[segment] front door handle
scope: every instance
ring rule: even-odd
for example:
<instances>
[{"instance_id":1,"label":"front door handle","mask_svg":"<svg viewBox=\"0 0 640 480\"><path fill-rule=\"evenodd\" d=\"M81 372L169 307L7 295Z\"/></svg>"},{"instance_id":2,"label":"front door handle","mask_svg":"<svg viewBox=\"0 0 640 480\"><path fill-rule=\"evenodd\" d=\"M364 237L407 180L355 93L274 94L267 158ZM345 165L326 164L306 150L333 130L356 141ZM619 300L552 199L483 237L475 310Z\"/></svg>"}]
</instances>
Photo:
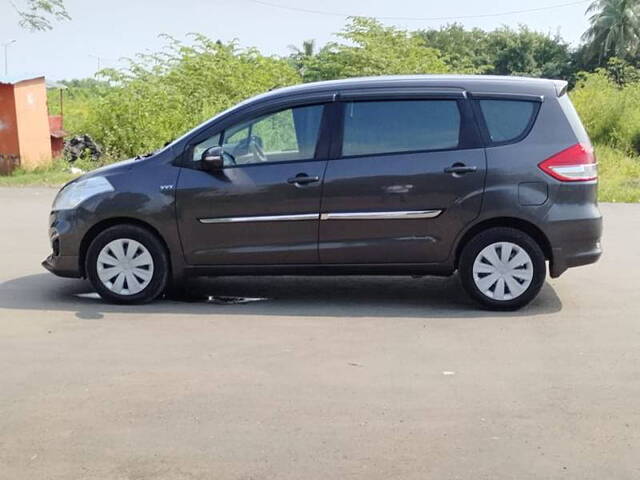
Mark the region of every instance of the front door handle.
<instances>
[{"instance_id":1,"label":"front door handle","mask_svg":"<svg viewBox=\"0 0 640 480\"><path fill-rule=\"evenodd\" d=\"M474 166L468 166L464 164L460 163L456 163L451 166L444 169L444 172L450 174L459 175L476 172L478 167Z\"/></svg>"},{"instance_id":2,"label":"front door handle","mask_svg":"<svg viewBox=\"0 0 640 480\"><path fill-rule=\"evenodd\" d=\"M287 182L291 184L304 185L317 182L320 180L319 176L309 176L305 174L298 174L297 176L289 178Z\"/></svg>"}]
</instances>

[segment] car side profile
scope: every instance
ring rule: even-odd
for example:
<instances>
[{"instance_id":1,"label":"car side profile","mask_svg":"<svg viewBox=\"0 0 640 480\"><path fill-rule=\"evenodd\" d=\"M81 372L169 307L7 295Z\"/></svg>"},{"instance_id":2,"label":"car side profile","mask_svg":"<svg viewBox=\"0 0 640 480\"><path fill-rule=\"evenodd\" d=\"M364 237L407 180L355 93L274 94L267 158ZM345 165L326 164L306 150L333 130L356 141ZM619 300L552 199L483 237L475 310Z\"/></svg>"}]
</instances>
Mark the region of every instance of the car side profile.
<instances>
[{"instance_id":1,"label":"car side profile","mask_svg":"<svg viewBox=\"0 0 640 480\"><path fill-rule=\"evenodd\" d=\"M365 78L307 84L275 90L253 98L223 112L153 154L95 170L65 185L55 199L50 216L50 236L53 252L42 264L56 275L88 278L104 300L121 303L151 302L170 288L178 288L186 277L217 275L451 275L458 270L465 291L484 307L505 310L518 309L534 299L544 282L548 262L550 277L558 277L568 268L596 262L601 254L602 218L597 206L597 168L591 143L568 97L566 81L510 77L421 75Z\"/></svg>"}]
</instances>

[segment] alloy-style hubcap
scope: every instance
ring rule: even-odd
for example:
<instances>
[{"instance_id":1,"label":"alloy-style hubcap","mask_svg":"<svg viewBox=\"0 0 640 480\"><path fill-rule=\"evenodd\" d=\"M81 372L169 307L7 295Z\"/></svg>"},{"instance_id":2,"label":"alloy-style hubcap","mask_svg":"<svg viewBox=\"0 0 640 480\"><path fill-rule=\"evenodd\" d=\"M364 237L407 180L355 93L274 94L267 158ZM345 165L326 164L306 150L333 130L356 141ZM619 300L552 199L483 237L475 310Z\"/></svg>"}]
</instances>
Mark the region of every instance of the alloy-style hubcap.
<instances>
[{"instance_id":1,"label":"alloy-style hubcap","mask_svg":"<svg viewBox=\"0 0 640 480\"><path fill-rule=\"evenodd\" d=\"M515 299L524 293L530 285L533 279L533 265L530 257L524 249L512 242L498 242L485 247L477 256L473 265L473 278L476 286L484 295L495 300L505 301Z\"/></svg>"},{"instance_id":2,"label":"alloy-style hubcap","mask_svg":"<svg viewBox=\"0 0 640 480\"><path fill-rule=\"evenodd\" d=\"M97 275L106 288L119 295L134 295L140 292L149 285L153 276L154 266L153 258L146 247L139 242L127 238L113 240L104 247L100 252L97 259Z\"/></svg>"}]
</instances>

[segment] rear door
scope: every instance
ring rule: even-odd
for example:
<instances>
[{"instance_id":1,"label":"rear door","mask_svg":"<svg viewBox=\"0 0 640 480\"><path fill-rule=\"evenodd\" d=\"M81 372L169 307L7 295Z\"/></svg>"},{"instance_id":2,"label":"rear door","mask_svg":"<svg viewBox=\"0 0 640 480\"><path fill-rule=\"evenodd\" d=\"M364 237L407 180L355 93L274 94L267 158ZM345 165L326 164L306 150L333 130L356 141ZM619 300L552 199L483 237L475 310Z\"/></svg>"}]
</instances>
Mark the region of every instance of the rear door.
<instances>
[{"instance_id":1,"label":"rear door","mask_svg":"<svg viewBox=\"0 0 640 480\"><path fill-rule=\"evenodd\" d=\"M454 240L461 230L479 214L483 194L486 165L485 155L470 106L463 91L402 92L374 94L370 91L342 93L337 119L343 135L334 144L333 159L329 160L323 190L319 240L320 262L326 264L432 263L446 260Z\"/></svg>"}]
</instances>

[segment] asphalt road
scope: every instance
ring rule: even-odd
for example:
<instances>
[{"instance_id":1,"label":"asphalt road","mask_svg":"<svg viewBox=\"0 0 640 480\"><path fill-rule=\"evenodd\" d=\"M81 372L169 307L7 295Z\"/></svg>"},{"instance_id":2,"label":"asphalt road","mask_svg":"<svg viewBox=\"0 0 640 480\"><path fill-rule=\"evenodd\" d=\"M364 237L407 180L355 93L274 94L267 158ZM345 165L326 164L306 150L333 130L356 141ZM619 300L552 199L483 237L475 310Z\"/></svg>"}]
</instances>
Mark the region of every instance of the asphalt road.
<instances>
[{"instance_id":1,"label":"asphalt road","mask_svg":"<svg viewBox=\"0 0 640 480\"><path fill-rule=\"evenodd\" d=\"M548 281L537 300L522 312L501 314L479 311L463 294L456 278L219 278L195 283L204 300L188 303L161 301L142 307L110 306L93 297L87 282L56 278L38 265L49 251L45 224L54 189L0 189L0 479L308 479L472 479L640 479L640 205L601 205L605 218L604 256L598 264L568 271L562 278ZM228 306L204 301L208 295L261 297L267 300Z\"/></svg>"}]
</instances>

